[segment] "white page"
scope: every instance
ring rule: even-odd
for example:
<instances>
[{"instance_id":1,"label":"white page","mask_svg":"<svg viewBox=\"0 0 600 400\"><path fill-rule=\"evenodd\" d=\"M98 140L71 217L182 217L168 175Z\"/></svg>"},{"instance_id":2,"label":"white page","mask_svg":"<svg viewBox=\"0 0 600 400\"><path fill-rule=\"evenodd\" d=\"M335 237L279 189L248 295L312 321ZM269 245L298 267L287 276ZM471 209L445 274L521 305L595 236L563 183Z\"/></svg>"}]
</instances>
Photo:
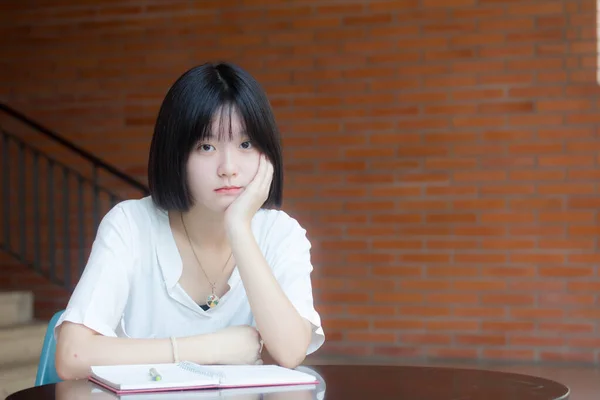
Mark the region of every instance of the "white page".
<instances>
[{"instance_id":1,"label":"white page","mask_svg":"<svg viewBox=\"0 0 600 400\"><path fill-rule=\"evenodd\" d=\"M218 384L218 380L180 368L177 364L143 364L139 365L92 366L92 375L111 386L121 390L129 390L155 388L164 388L184 386L207 386ZM160 381L153 381L149 375L150 368L155 368L162 378Z\"/></svg>"}]
</instances>

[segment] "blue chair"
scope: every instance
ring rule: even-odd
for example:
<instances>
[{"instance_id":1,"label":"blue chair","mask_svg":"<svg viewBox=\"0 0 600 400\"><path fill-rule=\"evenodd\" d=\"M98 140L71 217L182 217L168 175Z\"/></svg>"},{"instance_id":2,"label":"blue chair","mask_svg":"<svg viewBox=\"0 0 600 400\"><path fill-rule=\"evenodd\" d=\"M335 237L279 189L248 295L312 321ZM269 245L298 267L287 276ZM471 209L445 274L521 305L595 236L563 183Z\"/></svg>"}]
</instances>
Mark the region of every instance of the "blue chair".
<instances>
[{"instance_id":1,"label":"blue chair","mask_svg":"<svg viewBox=\"0 0 600 400\"><path fill-rule=\"evenodd\" d=\"M57 374L55 366L55 360L56 342L54 336L54 328L58 320L64 311L63 309L54 314L49 323L45 334L42 351L41 350L36 379L35 386L40 386L42 385L56 383L61 381Z\"/></svg>"}]
</instances>

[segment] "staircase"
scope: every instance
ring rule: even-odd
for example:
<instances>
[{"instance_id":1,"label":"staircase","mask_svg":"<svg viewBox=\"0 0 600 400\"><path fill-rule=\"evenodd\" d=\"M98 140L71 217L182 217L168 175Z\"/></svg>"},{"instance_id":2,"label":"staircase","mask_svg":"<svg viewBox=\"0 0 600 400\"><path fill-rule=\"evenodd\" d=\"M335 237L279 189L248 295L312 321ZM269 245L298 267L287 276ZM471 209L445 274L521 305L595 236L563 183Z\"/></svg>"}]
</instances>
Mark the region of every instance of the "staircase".
<instances>
[{"instance_id":1,"label":"staircase","mask_svg":"<svg viewBox=\"0 0 600 400\"><path fill-rule=\"evenodd\" d=\"M33 317L33 293L25 291L12 291L10 292L0 292L0 398L4 399L9 395L17 391L34 386L37 371L37 367L47 326L46 322L36 321Z\"/></svg>"},{"instance_id":2,"label":"staircase","mask_svg":"<svg viewBox=\"0 0 600 400\"><path fill-rule=\"evenodd\" d=\"M148 187L6 104L0 103L0 400L11 393L34 385L38 362L48 322L56 311L63 309L85 266L98 225L104 214L119 201L130 198L138 198L148 195Z\"/></svg>"},{"instance_id":3,"label":"staircase","mask_svg":"<svg viewBox=\"0 0 600 400\"><path fill-rule=\"evenodd\" d=\"M35 319L48 320L56 311L63 309L85 266L100 221L109 209L124 199L144 197L148 194L148 188L136 180L6 104L0 103L0 292L21 291L32 292L35 299L33 307Z\"/></svg>"}]
</instances>

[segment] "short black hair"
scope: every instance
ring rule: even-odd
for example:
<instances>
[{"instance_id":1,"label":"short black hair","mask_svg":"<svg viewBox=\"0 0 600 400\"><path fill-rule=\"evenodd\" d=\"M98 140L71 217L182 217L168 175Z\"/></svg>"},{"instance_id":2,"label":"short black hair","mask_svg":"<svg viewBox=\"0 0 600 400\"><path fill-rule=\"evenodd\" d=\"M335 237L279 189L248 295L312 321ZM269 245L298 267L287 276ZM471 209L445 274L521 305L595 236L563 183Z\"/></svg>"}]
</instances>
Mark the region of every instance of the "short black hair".
<instances>
[{"instance_id":1,"label":"short black hair","mask_svg":"<svg viewBox=\"0 0 600 400\"><path fill-rule=\"evenodd\" d=\"M161 105L155 126L150 148L148 164L148 179L150 194L155 204L165 210L188 211L195 202L188 186L187 165L190 153L200 140L205 140L211 136L211 122L217 112L225 107L235 108L253 145L270 160L274 168L274 175L268 197L262 208L281 208L283 187L283 171L280 135L270 103L264 90L251 74L235 64L224 62L219 63L207 63L191 68L177 79L167 93Z\"/></svg>"}]
</instances>

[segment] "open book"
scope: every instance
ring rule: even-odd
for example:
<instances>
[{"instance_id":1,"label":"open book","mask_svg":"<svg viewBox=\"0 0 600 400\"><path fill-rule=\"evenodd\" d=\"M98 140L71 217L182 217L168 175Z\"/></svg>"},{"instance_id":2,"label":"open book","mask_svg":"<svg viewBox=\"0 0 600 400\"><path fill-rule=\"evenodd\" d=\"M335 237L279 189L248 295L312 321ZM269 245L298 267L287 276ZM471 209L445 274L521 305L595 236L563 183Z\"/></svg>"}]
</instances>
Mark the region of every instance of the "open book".
<instances>
[{"instance_id":1,"label":"open book","mask_svg":"<svg viewBox=\"0 0 600 400\"><path fill-rule=\"evenodd\" d=\"M270 386L279 386L313 384L317 384L318 380L312 375L302 372L273 365L201 365L186 361L181 363L102 366L92 366L89 380L117 394L136 392L151 392L183 390L241 388ZM160 375L160 380L154 380L150 372L152 368Z\"/></svg>"}]
</instances>

